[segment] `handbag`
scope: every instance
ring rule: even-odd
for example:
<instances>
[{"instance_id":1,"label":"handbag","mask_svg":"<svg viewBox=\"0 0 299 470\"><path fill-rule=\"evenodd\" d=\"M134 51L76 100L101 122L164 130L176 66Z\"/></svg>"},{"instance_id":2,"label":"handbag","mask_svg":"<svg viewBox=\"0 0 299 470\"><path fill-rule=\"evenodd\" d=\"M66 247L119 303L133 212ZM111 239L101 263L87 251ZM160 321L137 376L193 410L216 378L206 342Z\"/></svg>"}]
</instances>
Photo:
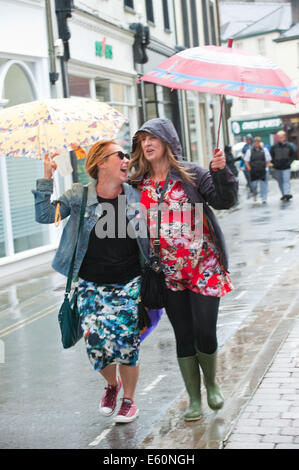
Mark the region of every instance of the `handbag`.
<instances>
[{"instance_id":1,"label":"handbag","mask_svg":"<svg viewBox=\"0 0 299 470\"><path fill-rule=\"evenodd\" d=\"M79 236L83 223L84 214L87 200L87 186L84 186L83 193L83 197L81 205L79 226L76 244L68 274L67 282L64 296L64 300L60 308L58 315L58 320L61 332L61 339L63 348L67 349L75 345L83 335L83 331L81 327L81 319L77 307L78 287L75 288L70 299L70 295L72 280L75 257Z\"/></svg>"},{"instance_id":2,"label":"handbag","mask_svg":"<svg viewBox=\"0 0 299 470\"><path fill-rule=\"evenodd\" d=\"M160 257L160 239L161 213L160 205L165 195L170 178L168 174L158 202L158 208L156 232L153 244L154 245L153 254L145 265L142 272L141 279L141 303L146 307L153 309L159 309L165 307L166 296L165 277L164 275Z\"/></svg>"}]
</instances>

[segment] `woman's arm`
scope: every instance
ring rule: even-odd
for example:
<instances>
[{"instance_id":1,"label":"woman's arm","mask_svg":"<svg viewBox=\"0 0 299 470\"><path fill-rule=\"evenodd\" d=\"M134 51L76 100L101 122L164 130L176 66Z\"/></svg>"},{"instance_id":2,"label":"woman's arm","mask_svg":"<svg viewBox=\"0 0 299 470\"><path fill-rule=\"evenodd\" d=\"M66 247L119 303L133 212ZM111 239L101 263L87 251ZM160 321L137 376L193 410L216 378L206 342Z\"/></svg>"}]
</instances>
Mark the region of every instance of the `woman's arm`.
<instances>
[{"instance_id":1,"label":"woman's arm","mask_svg":"<svg viewBox=\"0 0 299 470\"><path fill-rule=\"evenodd\" d=\"M210 171L201 169L198 183L198 190L209 205L216 209L228 209L234 205L237 201L238 195L238 181L230 170L226 167L213 172L212 165L210 165Z\"/></svg>"},{"instance_id":2,"label":"woman's arm","mask_svg":"<svg viewBox=\"0 0 299 470\"><path fill-rule=\"evenodd\" d=\"M31 190L35 198L35 216L37 222L47 224L54 223L55 219L57 201L60 202L60 211L61 219L65 218L70 214L72 195L72 190L67 191L58 199L60 200L51 202L51 195L53 192L53 174L56 168L56 165L54 161L51 162L48 156L45 156L44 163L44 178L37 179L36 186L36 190Z\"/></svg>"}]
</instances>

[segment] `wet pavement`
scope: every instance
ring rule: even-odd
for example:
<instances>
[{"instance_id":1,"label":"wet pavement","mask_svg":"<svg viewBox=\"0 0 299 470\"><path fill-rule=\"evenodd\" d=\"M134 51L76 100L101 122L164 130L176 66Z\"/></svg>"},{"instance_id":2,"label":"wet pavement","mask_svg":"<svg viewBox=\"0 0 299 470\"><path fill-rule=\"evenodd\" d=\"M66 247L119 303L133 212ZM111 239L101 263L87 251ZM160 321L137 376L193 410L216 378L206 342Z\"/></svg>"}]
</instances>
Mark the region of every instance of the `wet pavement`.
<instances>
[{"instance_id":1,"label":"wet pavement","mask_svg":"<svg viewBox=\"0 0 299 470\"><path fill-rule=\"evenodd\" d=\"M70 350L62 350L56 314L63 297L64 278L45 267L14 279L1 279L0 296L0 345L5 358L0 363L1 388L0 403L0 448L48 448L131 449L135 448L180 449L223 448L243 410L264 376L276 352L289 333L299 310L299 299L296 287L299 279L299 224L297 213L299 198L299 181L292 180L294 198L289 204L281 203L276 181L271 180L267 206L246 199L244 187L242 185L239 205L228 211L216 212L226 237L230 258L230 270L235 290L222 299L218 323L219 358L218 375L226 400L224 408L217 412L210 411L204 399L203 420L193 423L185 423L182 418L187 401L176 360L174 338L165 314L156 332L144 341L141 351L141 372L136 395L136 402L140 409L140 416L136 421L127 425L114 425L112 419L100 417L97 407L105 385L103 379L93 371L87 358L83 340Z\"/></svg>"}]
</instances>

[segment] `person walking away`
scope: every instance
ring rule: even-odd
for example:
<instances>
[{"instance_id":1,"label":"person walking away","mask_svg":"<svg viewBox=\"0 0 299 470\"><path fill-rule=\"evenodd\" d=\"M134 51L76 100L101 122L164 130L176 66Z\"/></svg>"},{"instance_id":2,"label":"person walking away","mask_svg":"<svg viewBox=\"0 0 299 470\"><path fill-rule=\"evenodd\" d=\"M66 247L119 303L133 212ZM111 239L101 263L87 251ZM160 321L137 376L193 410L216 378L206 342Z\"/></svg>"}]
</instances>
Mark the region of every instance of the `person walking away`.
<instances>
[{"instance_id":1,"label":"person walking away","mask_svg":"<svg viewBox=\"0 0 299 470\"><path fill-rule=\"evenodd\" d=\"M253 192L254 198L256 201L258 190L258 183L260 188L260 195L263 203L265 204L267 201L268 186L269 172L268 170L270 165L271 160L271 156L267 148L263 146L262 142L260 137L255 137L253 147L248 149L245 155L245 163L247 168L250 173L251 188Z\"/></svg>"},{"instance_id":2,"label":"person walking away","mask_svg":"<svg viewBox=\"0 0 299 470\"><path fill-rule=\"evenodd\" d=\"M100 413L105 416L111 416L117 407L117 396L123 386L124 394L121 405L114 422L121 423L131 422L137 418L139 411L134 401L134 395L139 375L139 362L140 331L138 327L138 301L140 286L141 263L148 259L148 242L146 222L142 234L141 229L142 218L138 219L138 233L135 227L134 218L137 210L141 215L139 191L126 183L130 155L125 154L122 147L113 141L101 141L94 144L89 150L85 167L88 174L93 180L88 184L87 203L82 230L78 242L74 267L74 279L79 276L77 307L82 320L82 326L88 357L95 371L99 371L106 381L105 391L99 406ZM57 165L45 156L44 167L44 178L37 179L37 189L33 191L35 199L36 222L49 224L54 222L57 202L60 202L61 219L70 218L64 228L60 243L52 264L53 268L67 277L76 241L75 233L78 229L80 208L83 195L83 185L77 182L56 201L51 202L50 198L53 191L53 174ZM118 364L120 377L116 374Z\"/></svg>"},{"instance_id":3,"label":"person walking away","mask_svg":"<svg viewBox=\"0 0 299 470\"><path fill-rule=\"evenodd\" d=\"M235 164L235 162L240 160L241 158L242 157L237 157L235 158L232 152L232 146L230 145L225 145L224 151L226 160L226 164L235 177L238 177L238 170Z\"/></svg>"},{"instance_id":4,"label":"person walking away","mask_svg":"<svg viewBox=\"0 0 299 470\"><path fill-rule=\"evenodd\" d=\"M277 133L278 141L271 148L272 163L273 163L275 177L277 181L282 195L281 200L287 202L293 197L291 193L291 164L294 159L296 159L296 152L294 148L287 140L285 131L280 131Z\"/></svg>"},{"instance_id":5,"label":"person walking away","mask_svg":"<svg viewBox=\"0 0 299 470\"><path fill-rule=\"evenodd\" d=\"M240 164L240 168L244 173L245 179L246 177L248 192L248 197L249 197L253 196L253 192L251 186L250 176L250 172L246 166L245 161L245 157L246 153L253 145L253 137L251 134L247 134L246 137L246 144L243 146L242 151L243 158L241 160Z\"/></svg>"},{"instance_id":6,"label":"person walking away","mask_svg":"<svg viewBox=\"0 0 299 470\"><path fill-rule=\"evenodd\" d=\"M169 208L162 211L160 238L160 251L166 286L166 313L174 330L178 363L189 397L189 405L184 415L186 422L201 419L201 368L207 392L208 405L215 410L223 407L224 399L216 378L217 346L217 336L216 329L220 298L233 289L228 272L228 258L223 234L210 206L219 209L228 209L237 203L238 181L227 167L225 157L220 150L212 160L209 171L192 163L183 162L181 145L175 128L170 120L158 118L147 121L133 136L130 182L141 190L141 204L146 209L152 252L156 223L157 203L166 180L168 184L163 200ZM199 211L203 221L203 230L198 233L193 226L195 208ZM191 222L184 220L184 216L176 217L176 211L182 211L186 203L190 208Z\"/></svg>"}]
</instances>

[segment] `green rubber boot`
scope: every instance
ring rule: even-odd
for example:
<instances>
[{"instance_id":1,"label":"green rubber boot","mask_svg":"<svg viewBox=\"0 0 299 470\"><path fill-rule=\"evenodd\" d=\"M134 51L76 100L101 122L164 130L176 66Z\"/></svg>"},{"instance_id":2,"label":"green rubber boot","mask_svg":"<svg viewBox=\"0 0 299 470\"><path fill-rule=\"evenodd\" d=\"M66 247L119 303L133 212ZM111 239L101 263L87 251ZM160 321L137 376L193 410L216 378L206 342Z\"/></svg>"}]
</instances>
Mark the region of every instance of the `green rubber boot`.
<instances>
[{"instance_id":1,"label":"green rubber boot","mask_svg":"<svg viewBox=\"0 0 299 470\"><path fill-rule=\"evenodd\" d=\"M224 403L224 398L221 391L219 386L215 379L216 375L216 367L217 351L212 354L208 354L197 351L197 357L198 361L203 373L204 377L204 381L207 391L207 398L208 404L211 409L216 410L221 409Z\"/></svg>"},{"instance_id":2,"label":"green rubber boot","mask_svg":"<svg viewBox=\"0 0 299 470\"><path fill-rule=\"evenodd\" d=\"M201 393L200 386L201 388L200 372L196 355L188 357L177 358L180 369L186 388L190 400L188 408L185 412L184 417L185 421L193 421L201 419Z\"/></svg>"}]
</instances>

